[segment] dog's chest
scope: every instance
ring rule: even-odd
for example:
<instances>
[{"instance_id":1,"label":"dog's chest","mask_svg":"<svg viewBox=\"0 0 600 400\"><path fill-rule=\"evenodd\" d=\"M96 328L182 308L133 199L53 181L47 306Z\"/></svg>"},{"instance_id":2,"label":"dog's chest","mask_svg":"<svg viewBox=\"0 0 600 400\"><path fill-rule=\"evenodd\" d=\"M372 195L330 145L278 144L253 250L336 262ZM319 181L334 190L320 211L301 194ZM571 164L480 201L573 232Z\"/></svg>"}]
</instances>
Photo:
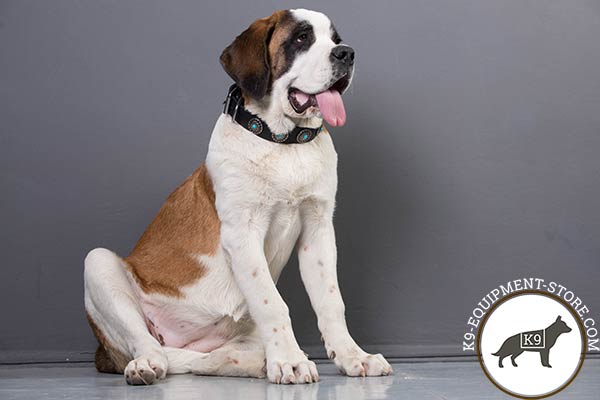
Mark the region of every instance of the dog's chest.
<instances>
[{"instance_id":1,"label":"dog's chest","mask_svg":"<svg viewBox=\"0 0 600 400\"><path fill-rule=\"evenodd\" d=\"M216 208L222 223L228 226L239 226L240 229L222 230L222 239L227 240L227 235L235 235L249 225L264 235L264 252L273 276L276 280L292 251L302 228L303 207L312 202L334 202L337 180L336 168L337 158L331 139L328 134L322 134L310 143L294 145L283 145L258 139L222 116L217 123L211 139L207 160L207 166L213 181L216 198ZM233 242L244 238L232 237Z\"/></svg>"},{"instance_id":2,"label":"dog's chest","mask_svg":"<svg viewBox=\"0 0 600 400\"><path fill-rule=\"evenodd\" d=\"M227 218L229 213L244 210L272 220L277 225L284 225L294 217L299 206L308 199L321 199L325 201L333 201L337 184L337 156L331 139L328 134L322 134L309 144L283 145L262 140L252 136L246 131L222 116L217 123L212 136L207 157L207 166L213 181L219 217Z\"/></svg>"},{"instance_id":3,"label":"dog's chest","mask_svg":"<svg viewBox=\"0 0 600 400\"><path fill-rule=\"evenodd\" d=\"M302 224L298 207L285 204L280 204L273 208L269 225L265 239L264 250L271 274L276 281L290 256L296 243L301 230Z\"/></svg>"}]
</instances>

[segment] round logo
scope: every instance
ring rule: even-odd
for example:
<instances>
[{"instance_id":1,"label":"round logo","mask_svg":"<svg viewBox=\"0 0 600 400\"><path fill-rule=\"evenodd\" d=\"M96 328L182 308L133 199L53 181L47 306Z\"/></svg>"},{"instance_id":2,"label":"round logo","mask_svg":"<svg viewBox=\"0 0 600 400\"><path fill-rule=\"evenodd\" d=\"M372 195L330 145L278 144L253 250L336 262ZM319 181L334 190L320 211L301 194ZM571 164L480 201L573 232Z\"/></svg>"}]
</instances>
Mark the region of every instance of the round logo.
<instances>
[{"instance_id":1,"label":"round logo","mask_svg":"<svg viewBox=\"0 0 600 400\"><path fill-rule=\"evenodd\" d=\"M561 298L546 292L534 290L524 290L505 297L493 305L483 319L478 331L477 344L477 354L484 373L499 389L515 397L526 399L541 399L555 394L567 387L575 378L583 364L586 350L586 337L583 325L575 310Z\"/></svg>"}]
</instances>

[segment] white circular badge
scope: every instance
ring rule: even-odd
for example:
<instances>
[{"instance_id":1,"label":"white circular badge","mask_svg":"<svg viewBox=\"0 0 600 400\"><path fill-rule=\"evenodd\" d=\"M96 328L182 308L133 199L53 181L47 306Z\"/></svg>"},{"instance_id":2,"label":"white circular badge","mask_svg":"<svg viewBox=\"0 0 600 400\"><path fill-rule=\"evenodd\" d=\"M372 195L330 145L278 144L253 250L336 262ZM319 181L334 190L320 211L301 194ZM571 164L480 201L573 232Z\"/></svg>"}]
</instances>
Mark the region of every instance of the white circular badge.
<instances>
[{"instance_id":1,"label":"white circular badge","mask_svg":"<svg viewBox=\"0 0 600 400\"><path fill-rule=\"evenodd\" d=\"M491 308L482 321L478 332L477 351L481 365L487 377L500 389L513 396L528 399L540 399L556 394L572 382L583 365L586 347L586 338L582 324L576 313L568 303L556 296L543 291L521 291L502 299Z\"/></svg>"}]
</instances>

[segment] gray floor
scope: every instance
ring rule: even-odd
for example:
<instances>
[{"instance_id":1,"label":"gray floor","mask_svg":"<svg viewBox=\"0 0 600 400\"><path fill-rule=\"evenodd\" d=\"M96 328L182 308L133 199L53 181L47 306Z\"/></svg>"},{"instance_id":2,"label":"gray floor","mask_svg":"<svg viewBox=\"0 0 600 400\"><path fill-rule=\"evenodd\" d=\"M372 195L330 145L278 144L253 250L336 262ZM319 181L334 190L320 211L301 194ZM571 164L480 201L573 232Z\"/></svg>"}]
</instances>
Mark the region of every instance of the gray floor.
<instances>
[{"instance_id":1,"label":"gray floor","mask_svg":"<svg viewBox=\"0 0 600 400\"><path fill-rule=\"evenodd\" d=\"M25 399L115 399L124 398L129 400L178 399L242 399L246 400L263 399L273 400L360 399L409 399L413 400L442 399L509 399L487 381L476 362L464 361L427 362L410 362L394 363L395 375L376 378L348 378L338 375L331 364L318 364L321 382L311 385L284 386L270 384L263 380L231 378L203 377L188 375L172 376L159 384L148 387L128 387L121 376L97 373L89 364L0 366L0 400ZM600 359L587 360L578 378L566 389L552 399L584 400L600 398Z\"/></svg>"}]
</instances>

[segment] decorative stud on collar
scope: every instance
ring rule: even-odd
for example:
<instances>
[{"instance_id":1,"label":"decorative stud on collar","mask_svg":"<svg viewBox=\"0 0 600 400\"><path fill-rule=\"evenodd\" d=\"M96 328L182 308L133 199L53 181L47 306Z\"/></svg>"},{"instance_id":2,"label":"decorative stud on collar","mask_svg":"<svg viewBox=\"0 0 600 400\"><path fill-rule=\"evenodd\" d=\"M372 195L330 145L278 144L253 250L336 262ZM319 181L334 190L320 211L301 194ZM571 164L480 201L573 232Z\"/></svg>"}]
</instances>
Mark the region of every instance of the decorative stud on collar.
<instances>
[{"instance_id":1,"label":"decorative stud on collar","mask_svg":"<svg viewBox=\"0 0 600 400\"><path fill-rule=\"evenodd\" d=\"M288 133L272 133L272 140L278 143L282 143L286 141L288 139L289 135Z\"/></svg>"},{"instance_id":2,"label":"decorative stud on collar","mask_svg":"<svg viewBox=\"0 0 600 400\"><path fill-rule=\"evenodd\" d=\"M262 121L258 118L251 118L248 123L247 125L247 129L251 131L253 133L257 135L261 134L263 130L263 125Z\"/></svg>"},{"instance_id":3,"label":"decorative stud on collar","mask_svg":"<svg viewBox=\"0 0 600 400\"><path fill-rule=\"evenodd\" d=\"M296 127L289 132L276 133L272 132L264 121L256 115L251 113L244 108L244 100L241 93L241 89L235 84L230 87L224 106L223 112L228 115L232 116L233 120L250 132L263 139L277 143L288 144L298 144L307 143L315 139L323 129L322 124L319 128Z\"/></svg>"},{"instance_id":4,"label":"decorative stud on collar","mask_svg":"<svg viewBox=\"0 0 600 400\"><path fill-rule=\"evenodd\" d=\"M311 130L307 129L302 129L298 134L296 139L298 142L299 143L305 143L313 139L313 133Z\"/></svg>"}]
</instances>

